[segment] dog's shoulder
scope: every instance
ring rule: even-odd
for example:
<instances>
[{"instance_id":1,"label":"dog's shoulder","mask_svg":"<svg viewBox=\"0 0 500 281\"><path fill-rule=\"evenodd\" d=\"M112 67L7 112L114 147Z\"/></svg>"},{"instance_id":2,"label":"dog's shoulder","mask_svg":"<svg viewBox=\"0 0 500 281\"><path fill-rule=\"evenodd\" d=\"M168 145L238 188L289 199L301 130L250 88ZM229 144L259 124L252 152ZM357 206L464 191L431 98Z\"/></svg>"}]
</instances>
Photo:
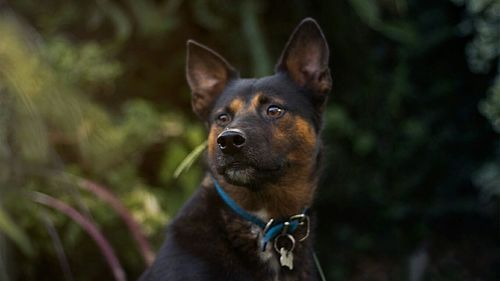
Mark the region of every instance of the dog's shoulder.
<instances>
[{"instance_id":1,"label":"dog's shoulder","mask_svg":"<svg viewBox=\"0 0 500 281\"><path fill-rule=\"evenodd\" d=\"M166 238L153 264L141 277L140 281L159 280L177 281L184 280L227 280L228 276L233 280L253 280L238 262L238 258L228 245L227 236L222 225L221 212L222 203L212 190L201 186L179 212L167 229Z\"/></svg>"}]
</instances>

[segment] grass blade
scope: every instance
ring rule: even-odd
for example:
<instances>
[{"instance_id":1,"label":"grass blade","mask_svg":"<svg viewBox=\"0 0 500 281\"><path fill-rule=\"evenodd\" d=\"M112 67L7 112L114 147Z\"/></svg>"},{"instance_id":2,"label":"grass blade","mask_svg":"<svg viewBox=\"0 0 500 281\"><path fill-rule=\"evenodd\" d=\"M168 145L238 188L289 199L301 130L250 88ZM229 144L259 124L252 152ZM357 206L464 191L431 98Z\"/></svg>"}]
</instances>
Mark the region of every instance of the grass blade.
<instances>
[{"instance_id":1,"label":"grass blade","mask_svg":"<svg viewBox=\"0 0 500 281\"><path fill-rule=\"evenodd\" d=\"M33 249L31 245L30 241L26 234L12 221L4 210L0 207L0 232L2 232L20 248L25 255L29 256L33 256Z\"/></svg>"},{"instance_id":2,"label":"grass blade","mask_svg":"<svg viewBox=\"0 0 500 281\"><path fill-rule=\"evenodd\" d=\"M206 141L196 147L193 151L186 156L186 157L180 164L177 168L174 173L174 177L175 179L179 177L182 173L188 170L204 151L207 147L208 146L208 142Z\"/></svg>"}]
</instances>

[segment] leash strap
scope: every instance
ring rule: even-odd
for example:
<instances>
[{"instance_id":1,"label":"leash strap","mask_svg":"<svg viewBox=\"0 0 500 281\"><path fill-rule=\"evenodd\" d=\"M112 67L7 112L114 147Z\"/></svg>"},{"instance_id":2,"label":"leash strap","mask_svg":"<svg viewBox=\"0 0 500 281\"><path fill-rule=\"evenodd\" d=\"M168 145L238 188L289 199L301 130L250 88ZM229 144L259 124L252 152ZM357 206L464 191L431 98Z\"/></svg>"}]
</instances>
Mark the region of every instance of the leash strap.
<instances>
[{"instance_id":1,"label":"leash strap","mask_svg":"<svg viewBox=\"0 0 500 281\"><path fill-rule=\"evenodd\" d=\"M307 209L305 209L303 213L295 218L292 218L288 220L273 222L270 225L259 218L253 215L245 210L234 201L223 189L214 177L210 174L213 181L215 187L219 195L228 206L237 214L244 219L251 222L255 224L265 231L262 240L263 247L262 251L265 251L268 243L273 240L279 235L282 234L287 226L286 233L289 234L293 234L298 227L301 221L301 218L306 217Z\"/></svg>"},{"instance_id":2,"label":"leash strap","mask_svg":"<svg viewBox=\"0 0 500 281\"><path fill-rule=\"evenodd\" d=\"M322 281L326 281L326 278L324 272L317 256L316 252L313 251L313 256L315 263L315 265L318 271L318 275L319 274Z\"/></svg>"}]
</instances>

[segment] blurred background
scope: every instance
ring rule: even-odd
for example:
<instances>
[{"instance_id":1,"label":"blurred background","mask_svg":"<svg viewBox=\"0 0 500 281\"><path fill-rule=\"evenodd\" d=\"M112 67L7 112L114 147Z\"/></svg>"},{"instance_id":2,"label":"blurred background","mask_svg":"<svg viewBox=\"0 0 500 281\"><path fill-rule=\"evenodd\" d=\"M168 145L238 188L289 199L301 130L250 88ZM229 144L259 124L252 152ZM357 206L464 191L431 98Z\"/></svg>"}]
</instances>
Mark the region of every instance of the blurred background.
<instances>
[{"instance_id":1,"label":"blurred background","mask_svg":"<svg viewBox=\"0 0 500 281\"><path fill-rule=\"evenodd\" d=\"M0 280L135 280L147 266L164 237L164 227L199 183L204 164L192 155L202 150L206 131L191 111L190 95L184 75L186 39L196 39L221 53L247 77L269 75L293 28L307 15L318 20L330 44L333 87L325 118L326 166L315 208L319 219L316 249L328 280L500 280L500 94L499 58L500 52L500 0L341 0L321 1L145 0L45 1L0 0Z\"/></svg>"}]
</instances>

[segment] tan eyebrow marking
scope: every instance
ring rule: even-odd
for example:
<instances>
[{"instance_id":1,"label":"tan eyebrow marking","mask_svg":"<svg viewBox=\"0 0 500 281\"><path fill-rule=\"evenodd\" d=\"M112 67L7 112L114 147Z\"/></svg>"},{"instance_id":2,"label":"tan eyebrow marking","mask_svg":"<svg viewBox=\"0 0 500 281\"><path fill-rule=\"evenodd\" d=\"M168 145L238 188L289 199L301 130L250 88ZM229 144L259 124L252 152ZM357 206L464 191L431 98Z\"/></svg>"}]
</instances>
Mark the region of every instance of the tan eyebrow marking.
<instances>
[{"instance_id":1,"label":"tan eyebrow marking","mask_svg":"<svg viewBox=\"0 0 500 281\"><path fill-rule=\"evenodd\" d=\"M238 112L242 110L244 106L244 101L243 103L242 99L235 99L230 103L229 108L232 112Z\"/></svg>"},{"instance_id":2,"label":"tan eyebrow marking","mask_svg":"<svg viewBox=\"0 0 500 281\"><path fill-rule=\"evenodd\" d=\"M263 93L258 91L252 99L250 105L250 110L255 109L257 109L261 101Z\"/></svg>"}]
</instances>

